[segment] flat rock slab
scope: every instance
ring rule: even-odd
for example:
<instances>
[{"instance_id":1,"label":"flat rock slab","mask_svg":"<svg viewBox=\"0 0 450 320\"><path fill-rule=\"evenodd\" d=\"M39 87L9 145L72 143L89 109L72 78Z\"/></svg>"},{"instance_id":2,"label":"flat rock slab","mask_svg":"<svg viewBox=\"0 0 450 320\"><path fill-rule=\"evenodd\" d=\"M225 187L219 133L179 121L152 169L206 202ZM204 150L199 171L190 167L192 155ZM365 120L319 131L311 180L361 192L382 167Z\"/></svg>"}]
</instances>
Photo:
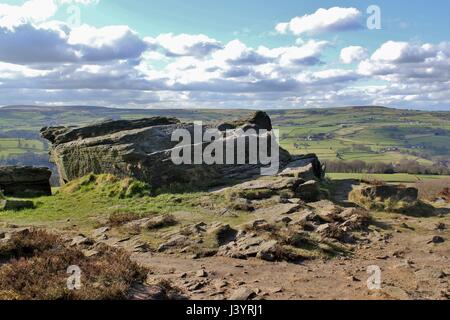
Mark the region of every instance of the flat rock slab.
<instances>
[{"instance_id":1,"label":"flat rock slab","mask_svg":"<svg viewBox=\"0 0 450 320\"><path fill-rule=\"evenodd\" d=\"M289 204L280 204L267 208L260 209L255 212L255 214L260 215L266 215L270 216L277 215L286 215L294 213L298 211L302 206L298 204L293 204L287 203Z\"/></svg>"},{"instance_id":2,"label":"flat rock slab","mask_svg":"<svg viewBox=\"0 0 450 320\"><path fill-rule=\"evenodd\" d=\"M30 197L47 196L51 195L51 187L49 181L52 173L48 168L38 167L5 166L7 167L0 167L0 188L6 196L17 197Z\"/></svg>"}]
</instances>

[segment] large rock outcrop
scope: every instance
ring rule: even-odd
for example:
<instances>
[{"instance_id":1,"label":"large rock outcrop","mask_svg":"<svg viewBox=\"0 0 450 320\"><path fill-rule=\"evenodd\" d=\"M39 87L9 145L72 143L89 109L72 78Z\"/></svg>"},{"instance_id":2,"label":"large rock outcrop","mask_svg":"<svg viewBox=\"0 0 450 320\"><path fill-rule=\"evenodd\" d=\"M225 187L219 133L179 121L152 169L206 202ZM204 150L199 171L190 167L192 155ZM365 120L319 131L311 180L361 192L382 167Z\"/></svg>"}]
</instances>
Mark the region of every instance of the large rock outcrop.
<instances>
[{"instance_id":1,"label":"large rock outcrop","mask_svg":"<svg viewBox=\"0 0 450 320\"><path fill-rule=\"evenodd\" d=\"M46 196L51 195L51 189L50 182L51 172L48 168L28 167L9 166L7 167L0 167L0 189L6 196L19 197L27 197Z\"/></svg>"},{"instance_id":2,"label":"large rock outcrop","mask_svg":"<svg viewBox=\"0 0 450 320\"><path fill-rule=\"evenodd\" d=\"M41 132L42 136L53 143L51 154L52 161L56 164L63 184L91 173L98 174L107 173L122 177L131 177L148 183L154 188L169 187L173 185L190 185L194 187L204 187L221 184L251 177L259 174L263 166L259 160L256 164L249 161L251 152L246 139L245 164L226 165L226 164L201 165L185 164L178 165L174 164L171 157L174 150L179 148L179 141L172 141L172 133L178 129L185 129L194 137L194 123L182 123L178 120L173 118L156 117L147 119L110 121L83 127L61 127L43 128ZM215 129L220 135L219 140L228 141L232 140L236 145L242 131L253 129L258 140L270 145L273 137L271 120L268 115L263 112L257 112L254 116L238 121L216 125L209 124L203 127L203 133L208 129ZM279 147L279 167L284 168L287 164L294 160L288 152ZM191 146L200 146L201 151L211 145L209 141ZM224 150L223 158L227 158Z\"/></svg>"}]
</instances>

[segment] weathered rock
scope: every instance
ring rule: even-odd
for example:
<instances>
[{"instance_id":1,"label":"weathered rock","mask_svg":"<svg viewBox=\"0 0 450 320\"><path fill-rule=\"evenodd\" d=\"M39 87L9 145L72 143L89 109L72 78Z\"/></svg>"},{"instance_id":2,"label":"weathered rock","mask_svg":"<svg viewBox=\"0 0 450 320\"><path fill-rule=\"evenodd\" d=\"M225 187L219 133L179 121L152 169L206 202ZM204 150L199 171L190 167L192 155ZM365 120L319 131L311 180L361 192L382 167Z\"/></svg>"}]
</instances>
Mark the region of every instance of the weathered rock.
<instances>
[{"instance_id":1,"label":"weathered rock","mask_svg":"<svg viewBox=\"0 0 450 320\"><path fill-rule=\"evenodd\" d=\"M222 246L227 244L235 240L237 235L238 231L234 229L229 225L220 225L208 231L208 233L219 246Z\"/></svg>"},{"instance_id":2,"label":"weathered rock","mask_svg":"<svg viewBox=\"0 0 450 320\"><path fill-rule=\"evenodd\" d=\"M98 238L102 236L107 233L107 232L111 230L110 229L109 227L101 227L103 228L99 228L93 231L93 237Z\"/></svg>"},{"instance_id":3,"label":"weathered rock","mask_svg":"<svg viewBox=\"0 0 450 320\"><path fill-rule=\"evenodd\" d=\"M92 240L82 235L81 235L74 237L71 242L70 245L71 246L90 245L93 245L94 243Z\"/></svg>"},{"instance_id":4,"label":"weathered rock","mask_svg":"<svg viewBox=\"0 0 450 320\"><path fill-rule=\"evenodd\" d=\"M289 203L287 204L280 204L267 208L260 209L256 211L256 214L263 216L285 215L288 215L294 213L300 209L302 205L293 204Z\"/></svg>"},{"instance_id":5,"label":"weathered rock","mask_svg":"<svg viewBox=\"0 0 450 320\"><path fill-rule=\"evenodd\" d=\"M245 287L243 287L234 291L231 295L229 299L229 300L240 301L244 301L249 300L255 297L256 297L256 293L252 290Z\"/></svg>"},{"instance_id":6,"label":"weathered rock","mask_svg":"<svg viewBox=\"0 0 450 320\"><path fill-rule=\"evenodd\" d=\"M25 200L7 199L3 199L5 200L0 200L0 211L18 211L26 209L33 209L34 205L33 201Z\"/></svg>"},{"instance_id":7,"label":"weathered rock","mask_svg":"<svg viewBox=\"0 0 450 320\"><path fill-rule=\"evenodd\" d=\"M327 223L332 223L340 220L340 218L339 214L341 213L342 209L342 208L336 205L332 202L328 200L323 200L318 202L310 203L309 206L314 208L315 209L315 213L319 220L319 221Z\"/></svg>"},{"instance_id":8,"label":"weathered rock","mask_svg":"<svg viewBox=\"0 0 450 320\"><path fill-rule=\"evenodd\" d=\"M162 252L174 247L179 247L185 245L189 238L183 235L174 235L165 243L159 246L158 251L161 252Z\"/></svg>"},{"instance_id":9,"label":"weathered rock","mask_svg":"<svg viewBox=\"0 0 450 320\"><path fill-rule=\"evenodd\" d=\"M238 259L246 259L257 256L261 249L260 245L266 242L264 238L259 237L249 234L239 238L236 242L232 242L225 246L223 246L219 249L218 254L219 255L225 256Z\"/></svg>"},{"instance_id":10,"label":"weathered rock","mask_svg":"<svg viewBox=\"0 0 450 320\"><path fill-rule=\"evenodd\" d=\"M277 241L276 240L272 240L264 243L259 247L259 252L257 253L257 257L263 260L272 262L277 260L278 256L279 249L279 245Z\"/></svg>"},{"instance_id":11,"label":"weathered rock","mask_svg":"<svg viewBox=\"0 0 450 320\"><path fill-rule=\"evenodd\" d=\"M386 202L395 203L404 202L402 203L411 204L418 202L418 190L415 188L396 185L372 185L370 186L365 186L355 189L350 193L349 198L350 200L367 208L372 208L378 206L384 206Z\"/></svg>"},{"instance_id":12,"label":"weathered rock","mask_svg":"<svg viewBox=\"0 0 450 320\"><path fill-rule=\"evenodd\" d=\"M78 128L42 128L41 135L53 143L51 151L52 160L57 165L62 184L91 173L97 174L108 173L122 178L129 177L146 182L156 188L162 187L170 184L189 184L193 186L202 187L224 182L225 179L243 179L259 174L262 165L258 160L256 164L249 162L249 147L245 151L246 164L240 165L194 165L189 164L175 165L172 160L172 151L178 152L183 150L177 141L172 141L172 134L178 129L185 129L194 137L194 125L181 123L176 119L158 117L148 119L111 121ZM270 143L272 138L270 118L264 113L260 112L249 119L244 119L237 129L256 129L256 138L261 143ZM280 162L281 168L291 160L289 153L280 148ZM243 138L236 129L235 135L221 133L223 142L227 139L237 140ZM191 159L197 148L191 148ZM203 130L214 129L210 126L205 126ZM206 148L209 143L204 143L201 148Z\"/></svg>"},{"instance_id":13,"label":"weathered rock","mask_svg":"<svg viewBox=\"0 0 450 320\"><path fill-rule=\"evenodd\" d=\"M296 190L295 191L296 195L302 200L308 202L313 202L319 200L320 196L320 186L318 182L314 180L311 180L307 182L298 186Z\"/></svg>"},{"instance_id":14,"label":"weathered rock","mask_svg":"<svg viewBox=\"0 0 450 320\"><path fill-rule=\"evenodd\" d=\"M12 167L0 167L0 189L6 196L19 197L30 197L47 196L51 195L51 189L50 182L51 172L48 168L26 167L10 166Z\"/></svg>"},{"instance_id":15,"label":"weathered rock","mask_svg":"<svg viewBox=\"0 0 450 320\"><path fill-rule=\"evenodd\" d=\"M200 278L204 278L208 277L208 273L203 269L202 269L198 271L197 270L196 276Z\"/></svg>"},{"instance_id":16,"label":"weathered rock","mask_svg":"<svg viewBox=\"0 0 450 320\"><path fill-rule=\"evenodd\" d=\"M323 177L324 171L322 165L316 155L312 154L298 157L288 164L284 170L280 174L281 176L299 178L303 179L305 181L320 179Z\"/></svg>"},{"instance_id":17,"label":"weathered rock","mask_svg":"<svg viewBox=\"0 0 450 320\"><path fill-rule=\"evenodd\" d=\"M430 242L428 243L439 244L444 243L445 241L445 239L443 237L439 236L434 236Z\"/></svg>"}]
</instances>

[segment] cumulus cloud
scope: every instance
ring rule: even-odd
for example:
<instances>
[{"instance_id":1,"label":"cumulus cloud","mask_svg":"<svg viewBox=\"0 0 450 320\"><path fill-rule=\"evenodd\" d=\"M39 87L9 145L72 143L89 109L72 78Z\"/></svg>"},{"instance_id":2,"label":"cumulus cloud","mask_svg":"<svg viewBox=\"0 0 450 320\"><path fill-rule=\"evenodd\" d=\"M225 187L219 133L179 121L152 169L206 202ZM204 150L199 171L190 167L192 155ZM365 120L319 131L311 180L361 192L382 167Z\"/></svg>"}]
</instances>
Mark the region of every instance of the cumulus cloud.
<instances>
[{"instance_id":1,"label":"cumulus cloud","mask_svg":"<svg viewBox=\"0 0 450 320\"><path fill-rule=\"evenodd\" d=\"M28 23L16 26L12 28L0 27L0 61L21 64L56 63L102 61L138 58L147 48L147 44L132 30L124 26L114 26L97 29L89 26L83 26L71 29L67 25L60 23L46 23L38 26Z\"/></svg>"},{"instance_id":2,"label":"cumulus cloud","mask_svg":"<svg viewBox=\"0 0 450 320\"><path fill-rule=\"evenodd\" d=\"M21 5L16 5L0 4L0 26L13 26L21 23L22 22L41 22L46 20L55 15L57 11L58 7L54 0L30 0Z\"/></svg>"},{"instance_id":3,"label":"cumulus cloud","mask_svg":"<svg viewBox=\"0 0 450 320\"><path fill-rule=\"evenodd\" d=\"M341 50L340 57L341 61L346 64L350 64L356 62L358 62L367 58L368 56L368 50L360 46L350 46Z\"/></svg>"},{"instance_id":4,"label":"cumulus cloud","mask_svg":"<svg viewBox=\"0 0 450 320\"><path fill-rule=\"evenodd\" d=\"M85 5L98 4L100 0L29 0L20 5L12 5L0 3L0 26L9 28L26 23L38 23L46 21L54 16L62 5L67 5L76 4Z\"/></svg>"},{"instance_id":5,"label":"cumulus cloud","mask_svg":"<svg viewBox=\"0 0 450 320\"><path fill-rule=\"evenodd\" d=\"M222 43L203 34L193 35L185 34L175 35L171 33L166 34L162 34L153 39L149 37L145 39L148 44L155 49L160 48L164 51L167 56L177 57L186 56L204 57L217 50L223 48Z\"/></svg>"},{"instance_id":6,"label":"cumulus cloud","mask_svg":"<svg viewBox=\"0 0 450 320\"><path fill-rule=\"evenodd\" d=\"M445 42L438 44L418 44L403 42L388 41L375 51L373 55L359 64L359 72L367 76L375 76L385 80L392 81L414 82L421 81L448 81L450 74L450 43Z\"/></svg>"},{"instance_id":7,"label":"cumulus cloud","mask_svg":"<svg viewBox=\"0 0 450 320\"><path fill-rule=\"evenodd\" d=\"M254 47L238 39L222 42L203 34L163 34L145 38L126 26L107 26L100 28L84 25L76 27L55 21L48 21L43 15L42 21L36 18L20 21L17 25L0 26L0 104L42 103L47 104L81 104L138 107L178 107L265 108L316 107L359 104L382 104L390 106L435 106L439 103L450 105L450 43L437 44L388 41L372 52L360 46L345 47L340 52L341 62L349 65L338 67L332 54L333 44L327 41L302 37L285 46L270 47L263 44ZM293 32L298 34L347 29L353 24L341 17L352 17L339 11L334 20L327 19L326 23L311 22L307 29L291 22L278 26L279 31ZM54 3L88 3L83 0L62 0ZM375 79L379 85L366 85ZM317 13L302 18L311 20ZM325 13L319 10L318 16L325 17Z\"/></svg>"},{"instance_id":8,"label":"cumulus cloud","mask_svg":"<svg viewBox=\"0 0 450 320\"><path fill-rule=\"evenodd\" d=\"M351 8L333 7L328 9L320 8L315 13L297 17L294 18L288 22L284 22L277 24L275 28L278 33L284 34L291 32L296 35L300 35L305 33L314 34L324 32L334 32L359 29L362 25L361 20L361 13L358 9L350 7Z\"/></svg>"}]
</instances>

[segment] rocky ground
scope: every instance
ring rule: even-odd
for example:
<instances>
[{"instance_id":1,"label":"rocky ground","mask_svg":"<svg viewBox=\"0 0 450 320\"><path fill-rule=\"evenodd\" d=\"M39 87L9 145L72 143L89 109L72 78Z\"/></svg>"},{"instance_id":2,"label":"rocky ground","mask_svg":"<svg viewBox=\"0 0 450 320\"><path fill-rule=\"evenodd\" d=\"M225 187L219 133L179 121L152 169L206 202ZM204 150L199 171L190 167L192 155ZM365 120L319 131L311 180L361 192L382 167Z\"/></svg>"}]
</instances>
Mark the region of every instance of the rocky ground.
<instances>
[{"instance_id":1,"label":"rocky ground","mask_svg":"<svg viewBox=\"0 0 450 320\"><path fill-rule=\"evenodd\" d=\"M285 262L266 262L259 259L238 260L224 257L213 257L197 259L176 254L172 255L141 253L134 254L135 261L152 268L153 272L149 277L150 282L159 279L170 279L193 299L232 299L237 297L245 299L294 299L446 299L450 299L450 272L449 265L450 247L448 243L430 243L434 236L439 235L448 239L450 233L446 231L435 231L435 219L424 221L418 218L386 217L378 221L388 229L375 232L370 236L371 244L357 246L351 257L344 257L327 260L314 260L296 264ZM379 266L381 270L381 290L369 290L367 284L370 277L368 271L370 266ZM410 228L414 225L416 230ZM420 230L420 235L415 231Z\"/></svg>"},{"instance_id":2,"label":"rocky ground","mask_svg":"<svg viewBox=\"0 0 450 320\"><path fill-rule=\"evenodd\" d=\"M276 178L251 181L228 189L218 190L210 194L210 201L223 201L222 206L212 219L206 220L186 212L175 212L171 215L143 218L118 216L81 233L70 221L52 227L38 226L64 235L67 245L82 249L87 257L98 255L97 246L101 243L126 250L132 255L132 259L150 270L147 280L148 287L137 287L131 296L137 300L155 296L153 284L168 280L187 298L192 299L419 299L450 299L450 230L449 206L437 208L434 214L425 216L369 211L360 208L348 201L348 194L356 185L351 181L335 182L328 186L328 200L319 200L323 195L323 187L309 189L313 182L308 183L289 174ZM369 290L368 283L372 279L370 271L373 266L380 267L381 289ZM0 235L4 242L10 233L18 230L16 225L5 224ZM208 198L200 199L204 207L209 207ZM240 212L240 216L234 217L235 212Z\"/></svg>"}]
</instances>

